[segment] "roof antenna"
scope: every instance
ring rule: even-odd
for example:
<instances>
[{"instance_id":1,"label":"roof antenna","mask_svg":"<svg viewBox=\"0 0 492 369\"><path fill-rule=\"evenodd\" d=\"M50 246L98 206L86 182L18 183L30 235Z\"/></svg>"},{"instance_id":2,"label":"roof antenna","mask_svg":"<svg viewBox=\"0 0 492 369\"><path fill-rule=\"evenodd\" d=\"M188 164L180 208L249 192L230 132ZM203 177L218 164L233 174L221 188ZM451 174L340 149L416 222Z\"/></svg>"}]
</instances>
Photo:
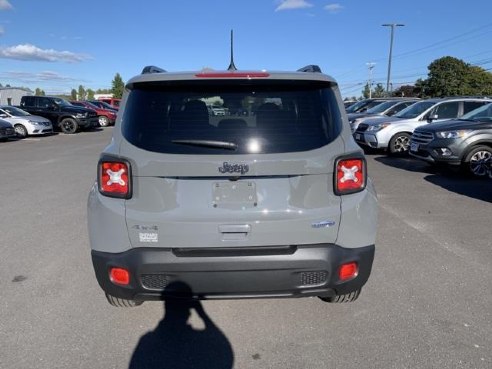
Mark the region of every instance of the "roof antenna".
<instances>
[{"instance_id":1,"label":"roof antenna","mask_svg":"<svg viewBox=\"0 0 492 369\"><path fill-rule=\"evenodd\" d=\"M227 70L230 71L236 71L237 69L235 65L234 66L233 48L233 31L231 28L231 43L230 58L230 62L229 66Z\"/></svg>"}]
</instances>

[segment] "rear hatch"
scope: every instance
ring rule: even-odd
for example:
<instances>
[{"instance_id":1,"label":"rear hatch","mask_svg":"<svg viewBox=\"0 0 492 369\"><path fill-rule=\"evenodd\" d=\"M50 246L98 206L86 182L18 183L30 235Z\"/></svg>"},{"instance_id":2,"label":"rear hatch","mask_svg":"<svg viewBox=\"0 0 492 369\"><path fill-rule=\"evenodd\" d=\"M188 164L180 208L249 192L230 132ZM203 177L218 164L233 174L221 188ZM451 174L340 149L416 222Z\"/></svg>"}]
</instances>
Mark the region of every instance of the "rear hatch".
<instances>
[{"instance_id":1,"label":"rear hatch","mask_svg":"<svg viewBox=\"0 0 492 369\"><path fill-rule=\"evenodd\" d=\"M126 200L126 218L129 236L133 247L176 247L180 248L266 246L332 243L336 241L340 219L340 197L334 195L333 186L334 161L345 150L341 136L341 116L336 97L335 87L331 82L265 79L255 80L199 80L134 83L126 100L121 129L124 138L120 146L120 156L129 159L132 170L133 191L131 199ZM213 107L223 109L226 115L216 116Z\"/></svg>"}]
</instances>

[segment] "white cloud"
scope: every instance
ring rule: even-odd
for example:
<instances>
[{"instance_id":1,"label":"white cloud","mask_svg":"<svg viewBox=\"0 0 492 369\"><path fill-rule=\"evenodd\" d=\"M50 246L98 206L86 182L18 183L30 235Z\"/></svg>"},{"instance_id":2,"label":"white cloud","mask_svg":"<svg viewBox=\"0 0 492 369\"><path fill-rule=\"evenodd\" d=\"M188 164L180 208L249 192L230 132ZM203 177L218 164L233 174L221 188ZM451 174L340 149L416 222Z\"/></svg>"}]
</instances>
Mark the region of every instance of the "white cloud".
<instances>
[{"instance_id":1,"label":"white cloud","mask_svg":"<svg viewBox=\"0 0 492 369\"><path fill-rule=\"evenodd\" d=\"M56 72L50 71L44 71L37 73L27 72L13 71L9 71L0 74L1 79L7 79L25 83L39 82L52 81L76 81L76 79L66 76L61 75Z\"/></svg>"},{"instance_id":2,"label":"white cloud","mask_svg":"<svg viewBox=\"0 0 492 369\"><path fill-rule=\"evenodd\" d=\"M305 0L281 0L281 2L279 5L275 10L276 11L299 9L312 7L313 5Z\"/></svg>"},{"instance_id":3,"label":"white cloud","mask_svg":"<svg viewBox=\"0 0 492 369\"><path fill-rule=\"evenodd\" d=\"M91 58L87 55L74 53L67 51L59 51L52 49L42 49L30 44L21 44L23 45L18 45L0 49L0 58L30 61L66 62L71 63L80 62Z\"/></svg>"},{"instance_id":4,"label":"white cloud","mask_svg":"<svg viewBox=\"0 0 492 369\"><path fill-rule=\"evenodd\" d=\"M324 9L331 13L337 13L343 9L343 5L342 7L339 3L333 3L325 6Z\"/></svg>"},{"instance_id":5,"label":"white cloud","mask_svg":"<svg viewBox=\"0 0 492 369\"><path fill-rule=\"evenodd\" d=\"M9 10L13 9L13 7L9 2L8 0L0 0L0 10Z\"/></svg>"}]
</instances>

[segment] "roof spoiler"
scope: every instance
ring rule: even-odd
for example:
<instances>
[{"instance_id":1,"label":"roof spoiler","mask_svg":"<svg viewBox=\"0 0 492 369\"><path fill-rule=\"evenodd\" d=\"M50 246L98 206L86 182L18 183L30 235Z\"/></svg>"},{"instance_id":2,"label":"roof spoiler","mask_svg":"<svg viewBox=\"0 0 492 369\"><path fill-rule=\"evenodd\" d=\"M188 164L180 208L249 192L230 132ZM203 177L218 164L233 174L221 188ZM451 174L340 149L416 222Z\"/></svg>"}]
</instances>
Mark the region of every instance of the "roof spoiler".
<instances>
[{"instance_id":1,"label":"roof spoiler","mask_svg":"<svg viewBox=\"0 0 492 369\"><path fill-rule=\"evenodd\" d=\"M302 72L319 73L323 73L318 65L308 65L304 67L297 70L298 72Z\"/></svg>"},{"instance_id":2,"label":"roof spoiler","mask_svg":"<svg viewBox=\"0 0 492 369\"><path fill-rule=\"evenodd\" d=\"M145 66L142 71L141 74L145 74L160 73L164 73L167 71L163 69L155 66L150 65L152 66Z\"/></svg>"}]
</instances>

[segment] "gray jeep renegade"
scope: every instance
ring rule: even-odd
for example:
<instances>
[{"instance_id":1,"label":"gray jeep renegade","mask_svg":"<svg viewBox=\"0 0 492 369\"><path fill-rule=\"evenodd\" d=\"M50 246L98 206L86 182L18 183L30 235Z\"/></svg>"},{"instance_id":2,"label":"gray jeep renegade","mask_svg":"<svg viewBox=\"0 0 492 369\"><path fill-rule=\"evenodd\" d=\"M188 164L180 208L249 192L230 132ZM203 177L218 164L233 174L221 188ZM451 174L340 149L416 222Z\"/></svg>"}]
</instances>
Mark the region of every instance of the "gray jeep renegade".
<instances>
[{"instance_id":1,"label":"gray jeep renegade","mask_svg":"<svg viewBox=\"0 0 492 369\"><path fill-rule=\"evenodd\" d=\"M152 65L127 83L111 142L104 150L98 163L97 178L88 198L88 222L93 264L97 279L111 304L117 306L136 306L147 300L159 300L183 296L202 299L318 296L326 302L346 302L355 300L369 277L374 257L377 216L376 194L367 173L365 157L353 139L336 82L313 65L294 72L239 71L235 70L169 73ZM214 109L224 111L224 115L213 114Z\"/></svg>"}]
</instances>

